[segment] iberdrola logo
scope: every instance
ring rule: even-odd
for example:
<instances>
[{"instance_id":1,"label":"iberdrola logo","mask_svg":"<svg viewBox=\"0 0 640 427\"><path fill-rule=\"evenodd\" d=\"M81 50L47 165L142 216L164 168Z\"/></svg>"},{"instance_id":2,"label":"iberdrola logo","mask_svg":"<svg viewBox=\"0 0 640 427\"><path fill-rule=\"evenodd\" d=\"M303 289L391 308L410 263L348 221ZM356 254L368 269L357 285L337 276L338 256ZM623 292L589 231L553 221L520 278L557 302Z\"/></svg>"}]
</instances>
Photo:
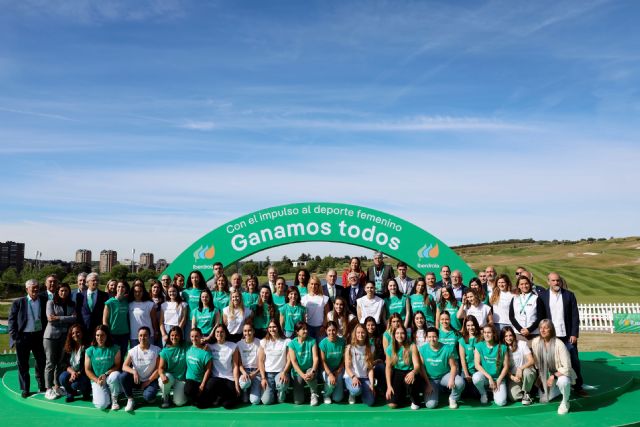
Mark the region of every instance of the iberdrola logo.
<instances>
[{"instance_id":1,"label":"iberdrola logo","mask_svg":"<svg viewBox=\"0 0 640 427\"><path fill-rule=\"evenodd\" d=\"M439 254L439 247L437 243L435 245L431 243L427 247L427 244L423 245L418 251L417 253L420 258L437 258Z\"/></svg>"},{"instance_id":2,"label":"iberdrola logo","mask_svg":"<svg viewBox=\"0 0 640 427\"><path fill-rule=\"evenodd\" d=\"M215 254L215 248L213 244L205 246L201 245L198 249L193 252L194 259L196 260L213 259Z\"/></svg>"}]
</instances>

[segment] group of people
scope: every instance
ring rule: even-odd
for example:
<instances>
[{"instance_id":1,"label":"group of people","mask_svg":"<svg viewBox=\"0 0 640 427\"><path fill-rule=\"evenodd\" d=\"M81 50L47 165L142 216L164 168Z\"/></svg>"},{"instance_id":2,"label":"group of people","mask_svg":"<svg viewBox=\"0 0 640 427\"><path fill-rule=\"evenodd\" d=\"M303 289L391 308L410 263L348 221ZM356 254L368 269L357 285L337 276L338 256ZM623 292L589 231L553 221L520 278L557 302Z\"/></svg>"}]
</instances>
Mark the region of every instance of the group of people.
<instances>
[{"instance_id":1,"label":"group of people","mask_svg":"<svg viewBox=\"0 0 640 427\"><path fill-rule=\"evenodd\" d=\"M374 265L364 273L356 256L343 273L343 285L338 284L336 270L327 271L325 283L304 269L299 269L291 286L270 266L267 283L259 286L257 277L234 274L228 280L220 263L214 265L214 277L208 283L199 270L151 281L149 291L143 282L109 281L104 292L98 288L99 278L96 273L78 275L78 289L72 290L54 276L47 277L42 292L36 280L26 281L27 296L14 300L9 317L9 336L16 349L22 397L30 396L29 356L34 354L37 385L48 400L64 396L70 402L80 396L102 409L118 410L121 393L127 398L126 411L135 410L134 389L139 389L145 402L154 402L160 392L162 409L191 403L199 408L216 407L232 408L243 402L266 405L285 401L290 390L294 404L304 404L308 387L310 405L343 401L346 393L350 405L360 400L370 406L383 398L390 407L436 408L440 394L448 393L449 407L455 409L462 395L503 406L510 400L530 404L537 389L541 402L562 395L558 413L568 413L571 388L583 395L577 347L579 320L575 297L557 273L548 274L548 290L533 284L531 273L518 267L515 281L489 266L465 286L460 272L443 265L438 282L433 272L414 280L407 276L408 265L399 262L396 275L381 253L374 254Z\"/></svg>"}]
</instances>

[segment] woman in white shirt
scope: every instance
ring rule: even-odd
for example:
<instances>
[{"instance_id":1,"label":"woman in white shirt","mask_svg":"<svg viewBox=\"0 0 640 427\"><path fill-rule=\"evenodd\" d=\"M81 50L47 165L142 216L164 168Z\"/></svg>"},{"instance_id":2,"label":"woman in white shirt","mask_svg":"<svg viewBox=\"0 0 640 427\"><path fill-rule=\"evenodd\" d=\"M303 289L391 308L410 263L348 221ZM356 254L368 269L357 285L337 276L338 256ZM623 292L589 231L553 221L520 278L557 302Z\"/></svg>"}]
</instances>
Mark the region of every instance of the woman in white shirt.
<instances>
[{"instance_id":1,"label":"woman in white shirt","mask_svg":"<svg viewBox=\"0 0 640 427\"><path fill-rule=\"evenodd\" d=\"M250 323L252 311L244 307L242 295L240 290L233 290L230 295L229 305L223 309L223 321L229 333L228 340L235 343L239 342L243 335L243 327L246 323Z\"/></svg>"},{"instance_id":2,"label":"woman in white shirt","mask_svg":"<svg viewBox=\"0 0 640 427\"><path fill-rule=\"evenodd\" d=\"M260 347L258 353L258 364L260 372L261 384L263 390L261 400L264 405L268 405L274 403L276 399L276 393L278 403L284 402L289 382L289 372L291 368L291 363L288 357L288 345L291 340L285 337L280 325L275 319L271 319L268 324L267 330L267 334L260 342Z\"/></svg>"},{"instance_id":3,"label":"woman in white shirt","mask_svg":"<svg viewBox=\"0 0 640 427\"><path fill-rule=\"evenodd\" d=\"M498 276L498 278L489 302L493 310L493 318L495 327L500 331L507 326L512 326L509 317L509 309L514 295L512 292L512 284L509 276L502 274Z\"/></svg>"},{"instance_id":4,"label":"woman in white shirt","mask_svg":"<svg viewBox=\"0 0 640 427\"><path fill-rule=\"evenodd\" d=\"M460 307L457 313L458 319L465 319L467 316L472 315L476 318L481 328L487 325L493 325L493 317L491 307L483 303L475 291L468 289L463 298L463 303Z\"/></svg>"},{"instance_id":5,"label":"woman in white shirt","mask_svg":"<svg viewBox=\"0 0 640 427\"><path fill-rule=\"evenodd\" d=\"M168 339L168 333L173 326L178 326L184 330L187 318L187 305L183 301L176 286L171 285L168 289L168 299L161 305L160 318L160 328L163 343L166 343Z\"/></svg>"},{"instance_id":6,"label":"woman in white shirt","mask_svg":"<svg viewBox=\"0 0 640 427\"><path fill-rule=\"evenodd\" d=\"M500 333L500 342L506 346L509 352L509 363L510 361L509 373L507 377L507 390L509 399L513 401L521 400L523 405L529 405L533 402L529 394L536 379L536 372L534 368L534 359L526 341L516 339L515 331L509 326L505 326Z\"/></svg>"},{"instance_id":7,"label":"woman in white shirt","mask_svg":"<svg viewBox=\"0 0 640 427\"><path fill-rule=\"evenodd\" d=\"M209 344L209 350L212 354L212 389L213 407L217 407L222 406L226 409L232 409L237 405L241 391L239 383L239 355L237 351L236 344L227 340L228 332L225 325L221 324L214 327L214 335L216 342L213 344Z\"/></svg>"},{"instance_id":8,"label":"woman in white shirt","mask_svg":"<svg viewBox=\"0 0 640 427\"><path fill-rule=\"evenodd\" d=\"M255 332L253 326L248 323L243 326L243 339L237 343L237 347L240 357L240 366L239 364L240 376L239 382L242 392L242 398L243 402L255 405L259 404L262 393L260 372L258 368L258 354L260 346L260 340L255 337Z\"/></svg>"},{"instance_id":9,"label":"woman in white shirt","mask_svg":"<svg viewBox=\"0 0 640 427\"><path fill-rule=\"evenodd\" d=\"M322 293L321 283L319 278L315 275L312 275L307 286L308 293L301 298L301 305L305 307L306 311L306 324L307 322L309 336L316 339L320 337L320 334L324 320L330 308L330 299Z\"/></svg>"},{"instance_id":10,"label":"woman in white shirt","mask_svg":"<svg viewBox=\"0 0 640 427\"><path fill-rule=\"evenodd\" d=\"M519 339L525 339L530 340L538 335L538 326L541 320L545 318L545 308L543 303L539 301L538 297L532 290L532 285L529 278L521 275L518 279L518 292L514 297L511 302L509 310L509 317L515 331L519 335Z\"/></svg>"},{"instance_id":11,"label":"woman in white shirt","mask_svg":"<svg viewBox=\"0 0 640 427\"><path fill-rule=\"evenodd\" d=\"M374 318L378 326L383 325L385 322L384 300L381 298L375 295L375 284L370 281L365 284L365 295L357 300L357 309L358 319L360 323L364 323L365 319L370 316Z\"/></svg>"},{"instance_id":12,"label":"woman in white shirt","mask_svg":"<svg viewBox=\"0 0 640 427\"><path fill-rule=\"evenodd\" d=\"M357 396L362 396L362 402L371 407L375 402L374 371L374 347L369 343L367 331L363 325L357 324L352 332L350 345L345 349L345 373L344 377L345 385L349 393L349 404L355 404Z\"/></svg>"},{"instance_id":13,"label":"woman in white shirt","mask_svg":"<svg viewBox=\"0 0 640 427\"><path fill-rule=\"evenodd\" d=\"M338 326L338 336L343 337L348 336L355 323L356 316L348 312L347 303L343 297L336 297L336 298L333 304L333 309L326 314L325 330L327 321L334 321Z\"/></svg>"},{"instance_id":14,"label":"woman in white shirt","mask_svg":"<svg viewBox=\"0 0 640 427\"><path fill-rule=\"evenodd\" d=\"M146 326L152 331L152 342L156 342L157 330L157 313L155 309L155 304L151 299L149 294L142 283L135 283L133 286L129 295L129 314L130 336L130 349L139 344L138 339L138 332L141 327Z\"/></svg>"}]
</instances>

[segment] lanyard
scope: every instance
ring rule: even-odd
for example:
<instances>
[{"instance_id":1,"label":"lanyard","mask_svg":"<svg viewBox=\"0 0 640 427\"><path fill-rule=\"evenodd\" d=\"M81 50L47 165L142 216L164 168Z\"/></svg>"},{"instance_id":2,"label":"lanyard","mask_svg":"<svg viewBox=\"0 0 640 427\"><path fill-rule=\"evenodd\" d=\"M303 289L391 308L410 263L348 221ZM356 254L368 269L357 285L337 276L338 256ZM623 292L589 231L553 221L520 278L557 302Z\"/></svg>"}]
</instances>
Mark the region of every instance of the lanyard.
<instances>
[{"instance_id":1,"label":"lanyard","mask_svg":"<svg viewBox=\"0 0 640 427\"><path fill-rule=\"evenodd\" d=\"M523 305L522 300L522 296L520 296L520 299L519 299L521 307L520 312L520 314L523 314L528 303L530 299L533 295L533 293L530 293L525 302L524 303Z\"/></svg>"}]
</instances>

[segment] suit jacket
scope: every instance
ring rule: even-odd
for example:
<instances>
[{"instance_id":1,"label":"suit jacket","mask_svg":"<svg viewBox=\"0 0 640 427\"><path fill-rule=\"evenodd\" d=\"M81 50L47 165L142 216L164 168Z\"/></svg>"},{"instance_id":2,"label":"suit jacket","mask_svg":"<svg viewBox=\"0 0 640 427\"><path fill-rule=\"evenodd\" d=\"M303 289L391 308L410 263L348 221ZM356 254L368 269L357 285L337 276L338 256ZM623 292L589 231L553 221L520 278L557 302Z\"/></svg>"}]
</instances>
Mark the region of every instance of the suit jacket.
<instances>
[{"instance_id":1,"label":"suit jacket","mask_svg":"<svg viewBox=\"0 0 640 427\"><path fill-rule=\"evenodd\" d=\"M355 294L355 298L351 297L352 288L350 287L345 290L345 298L347 301L349 312L355 316L357 316L357 299L358 299L365 295L364 287L360 286Z\"/></svg>"},{"instance_id":2,"label":"suit jacket","mask_svg":"<svg viewBox=\"0 0 640 427\"><path fill-rule=\"evenodd\" d=\"M562 297L564 317L564 321L567 334L567 337L572 336L579 337L579 328L580 322L577 301L573 292L561 288L560 292ZM551 318L550 299L550 290L543 290L538 294L540 299L543 303L548 317Z\"/></svg>"},{"instance_id":3,"label":"suit jacket","mask_svg":"<svg viewBox=\"0 0 640 427\"><path fill-rule=\"evenodd\" d=\"M28 320L28 312L29 308L27 300L28 296L15 299L12 304L8 319L8 330L10 337L10 347L12 347L23 338L24 329L26 328ZM40 307L40 319L42 324L43 332L47 325L46 307L48 300L47 296L39 295L38 296Z\"/></svg>"},{"instance_id":4,"label":"suit jacket","mask_svg":"<svg viewBox=\"0 0 640 427\"><path fill-rule=\"evenodd\" d=\"M398 284L398 287L400 291L404 294L408 296L412 294L414 289L415 284L415 280L407 276L406 279L407 285L406 283L407 289L403 291L400 287L399 276L398 276L394 278Z\"/></svg>"},{"instance_id":5,"label":"suit jacket","mask_svg":"<svg viewBox=\"0 0 640 427\"><path fill-rule=\"evenodd\" d=\"M341 297L346 298L345 291L344 287L336 284L335 287L335 297ZM326 284L324 284L323 286L322 284L323 293L325 296L329 296L328 289Z\"/></svg>"},{"instance_id":6,"label":"suit jacket","mask_svg":"<svg viewBox=\"0 0 640 427\"><path fill-rule=\"evenodd\" d=\"M57 339L62 337L66 337L67 331L70 326L77 321L77 318L74 305L67 306L55 304L54 301L48 301L46 309L47 316L51 315L55 315L60 318L57 320L48 322L43 338L53 339Z\"/></svg>"},{"instance_id":7,"label":"suit jacket","mask_svg":"<svg viewBox=\"0 0 640 427\"><path fill-rule=\"evenodd\" d=\"M393 267L390 265L383 264L383 268L382 277L383 286L386 286L387 282L391 279L395 278ZM367 281L371 281L371 282L375 283L375 266L373 265L368 268L367 273Z\"/></svg>"},{"instance_id":8,"label":"suit jacket","mask_svg":"<svg viewBox=\"0 0 640 427\"><path fill-rule=\"evenodd\" d=\"M108 294L98 289L95 304L93 310L90 310L87 301L87 289L77 295L76 312L78 322L82 324L85 329L85 336L90 337L97 326L103 323L102 321L105 303L109 298Z\"/></svg>"}]
</instances>

